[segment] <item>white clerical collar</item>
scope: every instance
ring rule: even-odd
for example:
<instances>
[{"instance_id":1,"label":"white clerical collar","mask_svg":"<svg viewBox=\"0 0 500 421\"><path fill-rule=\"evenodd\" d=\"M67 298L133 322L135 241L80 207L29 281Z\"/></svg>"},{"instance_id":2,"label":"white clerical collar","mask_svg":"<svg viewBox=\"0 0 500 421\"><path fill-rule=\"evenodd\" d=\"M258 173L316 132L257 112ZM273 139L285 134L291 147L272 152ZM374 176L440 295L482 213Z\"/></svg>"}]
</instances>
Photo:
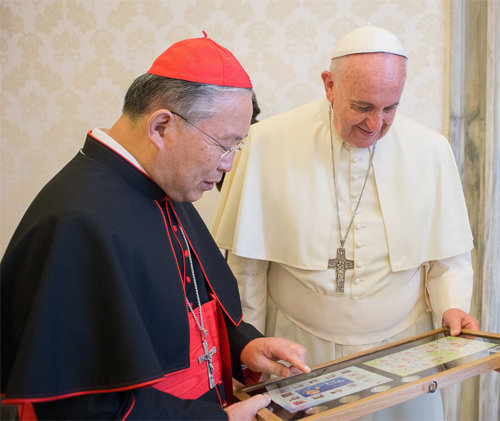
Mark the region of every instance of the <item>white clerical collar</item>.
<instances>
[{"instance_id":1,"label":"white clerical collar","mask_svg":"<svg viewBox=\"0 0 500 421\"><path fill-rule=\"evenodd\" d=\"M94 128L91 132L91 135L95 138L100 141L120 155L142 171L147 174L146 170L142 166L133 155L120 144L110 136L102 129L98 128Z\"/></svg>"}]
</instances>

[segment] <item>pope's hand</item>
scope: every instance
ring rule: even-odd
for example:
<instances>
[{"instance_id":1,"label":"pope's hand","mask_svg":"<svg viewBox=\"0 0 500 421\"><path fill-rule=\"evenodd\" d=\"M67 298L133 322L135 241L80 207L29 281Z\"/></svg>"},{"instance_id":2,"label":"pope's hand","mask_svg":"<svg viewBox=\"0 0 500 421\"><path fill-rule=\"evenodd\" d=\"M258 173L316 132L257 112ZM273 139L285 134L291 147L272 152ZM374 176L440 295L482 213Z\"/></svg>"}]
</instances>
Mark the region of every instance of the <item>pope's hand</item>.
<instances>
[{"instance_id":1,"label":"pope's hand","mask_svg":"<svg viewBox=\"0 0 500 421\"><path fill-rule=\"evenodd\" d=\"M456 308L452 308L445 311L443 315L442 324L443 327L448 327L452 336L460 334L462 328L468 329L475 330L480 330L480 324L475 318L461 310Z\"/></svg>"},{"instance_id":2,"label":"pope's hand","mask_svg":"<svg viewBox=\"0 0 500 421\"><path fill-rule=\"evenodd\" d=\"M252 397L247 400L233 404L224 409L227 414L230 421L248 421L255 420L256 413L261 409L266 407L271 401L270 397L266 394L260 394Z\"/></svg>"},{"instance_id":3,"label":"pope's hand","mask_svg":"<svg viewBox=\"0 0 500 421\"><path fill-rule=\"evenodd\" d=\"M309 373L311 370L305 362L307 352L305 348L301 345L283 338L269 337L255 339L249 342L242 351L240 357L241 362L247 366L250 370L257 372L273 374L280 377L286 377L293 373L295 368L305 373ZM276 361L281 360L291 364L291 368Z\"/></svg>"},{"instance_id":4,"label":"pope's hand","mask_svg":"<svg viewBox=\"0 0 500 421\"><path fill-rule=\"evenodd\" d=\"M449 327L451 335L454 336L460 334L462 328L474 330L479 330L480 326L479 322L473 317L459 309L453 308L445 311L443 315L443 327ZM494 370L500 373L500 369Z\"/></svg>"}]
</instances>

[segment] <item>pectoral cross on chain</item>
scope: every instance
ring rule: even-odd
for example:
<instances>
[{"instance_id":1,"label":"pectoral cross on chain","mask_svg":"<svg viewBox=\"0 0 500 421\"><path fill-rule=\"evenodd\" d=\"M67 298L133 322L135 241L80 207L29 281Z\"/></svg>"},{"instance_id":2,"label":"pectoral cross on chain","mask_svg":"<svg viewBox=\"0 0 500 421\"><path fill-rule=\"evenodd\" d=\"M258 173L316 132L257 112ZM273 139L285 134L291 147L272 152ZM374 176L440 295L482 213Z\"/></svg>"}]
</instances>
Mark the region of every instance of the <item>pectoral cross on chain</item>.
<instances>
[{"instance_id":1,"label":"pectoral cross on chain","mask_svg":"<svg viewBox=\"0 0 500 421\"><path fill-rule=\"evenodd\" d=\"M344 293L345 270L354 269L354 261L345 258L345 250L342 246L337 249L337 254L335 259L330 259L328 263L328 268L335 269L336 273L336 293Z\"/></svg>"},{"instance_id":2,"label":"pectoral cross on chain","mask_svg":"<svg viewBox=\"0 0 500 421\"><path fill-rule=\"evenodd\" d=\"M208 350L208 346L206 338L207 334L207 330L202 330L202 342L203 348L205 353L197 358L200 365L202 363L205 361L207 362L208 376L209 377L210 389L213 389L215 386L214 373L214 369L212 360L213 356L216 352L216 348L215 345L212 349Z\"/></svg>"}]
</instances>

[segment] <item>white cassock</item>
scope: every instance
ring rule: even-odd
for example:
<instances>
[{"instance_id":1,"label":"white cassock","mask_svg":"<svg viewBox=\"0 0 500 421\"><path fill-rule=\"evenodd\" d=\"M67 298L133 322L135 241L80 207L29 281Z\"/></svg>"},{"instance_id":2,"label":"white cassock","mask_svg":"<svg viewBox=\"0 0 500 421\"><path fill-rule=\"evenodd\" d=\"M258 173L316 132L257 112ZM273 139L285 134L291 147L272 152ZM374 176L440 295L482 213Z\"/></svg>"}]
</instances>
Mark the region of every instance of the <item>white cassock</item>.
<instances>
[{"instance_id":1,"label":"white cassock","mask_svg":"<svg viewBox=\"0 0 500 421\"><path fill-rule=\"evenodd\" d=\"M336 293L335 271L327 268L329 259L334 259L340 245L333 182L332 148L327 100L323 99L264 120L251 127L247 145L237 158L233 171L226 175L212 233L221 248L229 250L229 263L238 281L245 319L267 335L285 337L302 344L308 349L308 364L317 364L441 326L442 313L449 308L459 308L468 313L472 291L472 269L470 255L473 242L462 188L450 144L443 136L399 114L388 133L377 142L373 163L373 171L368 179L354 222L345 242L346 257L354 262L354 269L345 271L344 294ZM369 150L349 145L333 133L333 145L342 232L344 236L361 191L368 166ZM372 419L442 419L441 397L435 393L373 414Z\"/></svg>"}]
</instances>

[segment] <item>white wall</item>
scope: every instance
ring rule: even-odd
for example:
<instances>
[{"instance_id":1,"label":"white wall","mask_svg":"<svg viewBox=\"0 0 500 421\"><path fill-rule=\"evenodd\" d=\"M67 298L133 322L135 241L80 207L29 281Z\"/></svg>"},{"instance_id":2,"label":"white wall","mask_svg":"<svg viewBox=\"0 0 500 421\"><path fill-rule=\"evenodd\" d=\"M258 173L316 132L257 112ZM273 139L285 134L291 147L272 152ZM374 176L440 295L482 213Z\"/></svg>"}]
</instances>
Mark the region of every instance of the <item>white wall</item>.
<instances>
[{"instance_id":1,"label":"white wall","mask_svg":"<svg viewBox=\"0 0 500 421\"><path fill-rule=\"evenodd\" d=\"M449 91L450 0L117 0L35 0L3 0L0 4L1 28L1 159L1 187L0 251L1 255L20 218L36 193L80 148L88 130L94 127L110 127L119 116L125 91L133 79L147 70L154 59L172 43L181 39L202 36L202 29L213 39L233 51L251 76L262 112L261 119L323 96L320 72L328 68L330 53L336 41L351 29L368 23L384 27L400 36L409 54L409 74L400 109L410 116L447 135ZM197 203L207 221L211 220L212 210L217 194L213 192Z\"/></svg>"}]
</instances>

